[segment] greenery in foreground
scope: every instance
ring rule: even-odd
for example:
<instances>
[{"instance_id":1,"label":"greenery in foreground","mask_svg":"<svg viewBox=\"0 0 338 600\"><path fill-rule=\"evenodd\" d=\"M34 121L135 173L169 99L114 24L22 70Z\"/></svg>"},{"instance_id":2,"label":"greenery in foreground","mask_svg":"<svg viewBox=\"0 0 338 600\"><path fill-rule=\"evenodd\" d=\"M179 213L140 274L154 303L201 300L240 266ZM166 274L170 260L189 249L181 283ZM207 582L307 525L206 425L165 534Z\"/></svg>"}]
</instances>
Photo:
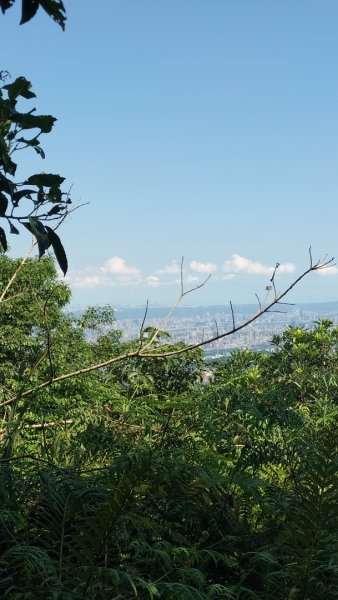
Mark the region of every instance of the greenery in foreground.
<instances>
[{"instance_id":1,"label":"greenery in foreground","mask_svg":"<svg viewBox=\"0 0 338 600\"><path fill-rule=\"evenodd\" d=\"M267 356L248 351L235 352L225 363L215 365L213 380L206 384L201 382L204 366L201 350L169 358L125 360L110 367L55 383L25 397L24 392L55 376L123 353L128 349L115 329L106 330L115 320L110 308L92 308L76 323L64 311L70 296L68 288L57 281L51 259L29 260L21 269L1 305L0 354L1 451L0 468L0 597L20 599L208 599L336 599L338 594L338 486L337 399L338 368L337 351L338 329L326 321L317 324L313 332L293 327L273 340L274 351ZM1 290L20 263L1 255ZM87 330L96 332L88 342Z\"/></svg>"}]
</instances>

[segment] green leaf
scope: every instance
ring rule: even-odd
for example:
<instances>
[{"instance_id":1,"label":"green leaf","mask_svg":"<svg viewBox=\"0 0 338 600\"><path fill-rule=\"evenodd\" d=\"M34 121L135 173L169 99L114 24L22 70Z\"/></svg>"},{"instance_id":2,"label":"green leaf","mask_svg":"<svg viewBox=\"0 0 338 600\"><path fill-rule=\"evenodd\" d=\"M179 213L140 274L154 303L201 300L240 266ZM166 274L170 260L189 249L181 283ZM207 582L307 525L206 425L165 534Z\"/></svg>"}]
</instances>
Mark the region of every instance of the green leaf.
<instances>
[{"instance_id":1,"label":"green leaf","mask_svg":"<svg viewBox=\"0 0 338 600\"><path fill-rule=\"evenodd\" d=\"M8 205L8 200L6 196L2 193L0 191L0 216L4 216L6 212Z\"/></svg>"},{"instance_id":2,"label":"green leaf","mask_svg":"<svg viewBox=\"0 0 338 600\"><path fill-rule=\"evenodd\" d=\"M4 229L0 227L0 245L1 245L4 252L6 252L8 247L7 242L6 235Z\"/></svg>"},{"instance_id":3,"label":"green leaf","mask_svg":"<svg viewBox=\"0 0 338 600\"><path fill-rule=\"evenodd\" d=\"M48 187L59 186L64 182L65 178L54 174L41 173L33 175L27 179L25 183L28 184L35 185L39 187Z\"/></svg>"},{"instance_id":4,"label":"green leaf","mask_svg":"<svg viewBox=\"0 0 338 600\"><path fill-rule=\"evenodd\" d=\"M49 227L45 225L45 228L48 233L49 239L53 248L57 261L64 275L66 275L68 268L68 262L66 254L60 239L56 233Z\"/></svg>"}]
</instances>

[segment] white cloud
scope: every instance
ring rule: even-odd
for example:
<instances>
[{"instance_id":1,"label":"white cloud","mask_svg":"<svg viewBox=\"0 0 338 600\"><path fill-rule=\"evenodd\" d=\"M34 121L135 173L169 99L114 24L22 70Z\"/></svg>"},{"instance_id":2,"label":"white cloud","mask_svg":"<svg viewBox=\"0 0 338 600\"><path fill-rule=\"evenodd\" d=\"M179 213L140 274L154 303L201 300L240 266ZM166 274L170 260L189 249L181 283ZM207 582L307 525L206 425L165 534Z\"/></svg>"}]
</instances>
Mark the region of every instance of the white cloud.
<instances>
[{"instance_id":1,"label":"white cloud","mask_svg":"<svg viewBox=\"0 0 338 600\"><path fill-rule=\"evenodd\" d=\"M69 276L68 281L74 288L89 288L102 287L105 285L105 281L103 277L99 275L86 275L82 276Z\"/></svg>"},{"instance_id":2,"label":"white cloud","mask_svg":"<svg viewBox=\"0 0 338 600\"><path fill-rule=\"evenodd\" d=\"M148 286L153 287L157 287L162 284L161 283L160 279L156 276L152 275L151 276L147 276L145 280Z\"/></svg>"},{"instance_id":3,"label":"white cloud","mask_svg":"<svg viewBox=\"0 0 338 600\"><path fill-rule=\"evenodd\" d=\"M274 272L275 266L268 266L264 265L258 261L254 261L250 259L243 257L238 254L234 253L232 256L231 260L227 260L224 262L222 267L224 272L228 274L235 274L241 272L249 274L270 275ZM278 269L278 273L290 273L294 272L296 267L293 263L285 263L279 265Z\"/></svg>"},{"instance_id":4,"label":"white cloud","mask_svg":"<svg viewBox=\"0 0 338 600\"><path fill-rule=\"evenodd\" d=\"M186 280L186 283L190 284L194 283L198 283L200 280L199 278L195 276L189 275Z\"/></svg>"},{"instance_id":5,"label":"white cloud","mask_svg":"<svg viewBox=\"0 0 338 600\"><path fill-rule=\"evenodd\" d=\"M333 265L322 269L317 270L316 272L318 275L325 276L329 276L336 275L338 271L338 270L337 266Z\"/></svg>"},{"instance_id":6,"label":"white cloud","mask_svg":"<svg viewBox=\"0 0 338 600\"><path fill-rule=\"evenodd\" d=\"M117 256L112 256L114 257L109 258L100 269L104 273L119 275L137 276L140 274L140 270L135 267L127 265L125 259Z\"/></svg>"},{"instance_id":7,"label":"white cloud","mask_svg":"<svg viewBox=\"0 0 338 600\"><path fill-rule=\"evenodd\" d=\"M224 281L226 281L234 279L236 275L233 273L227 273L225 274L220 278Z\"/></svg>"},{"instance_id":8,"label":"white cloud","mask_svg":"<svg viewBox=\"0 0 338 600\"><path fill-rule=\"evenodd\" d=\"M167 265L163 268L158 270L157 273L160 274L169 274L171 275L180 273L180 268L176 261L177 260L172 260L170 264Z\"/></svg>"},{"instance_id":9,"label":"white cloud","mask_svg":"<svg viewBox=\"0 0 338 600\"><path fill-rule=\"evenodd\" d=\"M194 260L190 262L190 269L201 273L211 273L215 272L218 268L216 264L208 262L206 263L199 262L195 260Z\"/></svg>"}]
</instances>

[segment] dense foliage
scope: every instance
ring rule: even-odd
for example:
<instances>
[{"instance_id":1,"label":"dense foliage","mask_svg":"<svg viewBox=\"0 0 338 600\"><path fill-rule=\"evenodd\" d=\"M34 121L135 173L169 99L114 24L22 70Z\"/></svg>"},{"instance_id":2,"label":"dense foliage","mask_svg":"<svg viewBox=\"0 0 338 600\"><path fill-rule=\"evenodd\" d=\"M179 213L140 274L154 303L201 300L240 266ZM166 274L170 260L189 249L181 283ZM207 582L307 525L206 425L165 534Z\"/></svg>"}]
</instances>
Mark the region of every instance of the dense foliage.
<instances>
[{"instance_id":1,"label":"dense foliage","mask_svg":"<svg viewBox=\"0 0 338 600\"><path fill-rule=\"evenodd\" d=\"M166 358L127 360L38 389L41 380L131 351L140 340L125 344L114 324L114 314L109 307L90 309L78 320L65 312L70 290L57 280L51 259L32 259L23 264L1 255L1 291L16 271L16 276L1 303L0 383L1 431L0 486L0 593L2 598L85 599L139 598L188 599L335 599L338 592L338 485L337 402L338 366L337 353L338 329L327 321L317 323L312 331L292 327L273 341L271 354L263 355L249 351L234 352L225 362L214 366L212 379L203 383L204 364L200 350ZM167 347L164 333L158 341L159 348ZM27 389L36 391L25 396Z\"/></svg>"}]
</instances>

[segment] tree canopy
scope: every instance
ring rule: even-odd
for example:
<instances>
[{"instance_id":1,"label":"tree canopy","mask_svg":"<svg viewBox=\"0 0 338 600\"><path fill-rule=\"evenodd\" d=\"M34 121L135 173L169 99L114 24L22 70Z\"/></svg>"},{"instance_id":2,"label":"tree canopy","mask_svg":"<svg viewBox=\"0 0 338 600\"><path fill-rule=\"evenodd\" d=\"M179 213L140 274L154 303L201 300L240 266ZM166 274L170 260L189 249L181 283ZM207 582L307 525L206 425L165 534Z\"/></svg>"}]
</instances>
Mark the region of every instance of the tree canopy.
<instances>
[{"instance_id":1,"label":"tree canopy","mask_svg":"<svg viewBox=\"0 0 338 600\"><path fill-rule=\"evenodd\" d=\"M337 442L338 328L326 319L310 330L292 327L273 339L270 353L261 354L248 350L234 352L225 361L207 366L213 373L208 383L203 382L204 361L200 349L146 360L136 356L87 373L51 383L60 372L130 352L141 341L124 342L110 307L91 307L77 319L65 310L71 294L66 285L57 280L52 258L30 259L23 263L1 255L1 289L17 274L1 303L0 324L0 460L1 530L0 591L4 598L55 598L98 599L139 597L153 599L281 599L335 600L338 588L336 565L338 558L338 447ZM157 342L159 353L169 340L162 333ZM38 383L49 378L50 384L40 389ZM36 390L25 397L25 389Z\"/></svg>"}]
</instances>

